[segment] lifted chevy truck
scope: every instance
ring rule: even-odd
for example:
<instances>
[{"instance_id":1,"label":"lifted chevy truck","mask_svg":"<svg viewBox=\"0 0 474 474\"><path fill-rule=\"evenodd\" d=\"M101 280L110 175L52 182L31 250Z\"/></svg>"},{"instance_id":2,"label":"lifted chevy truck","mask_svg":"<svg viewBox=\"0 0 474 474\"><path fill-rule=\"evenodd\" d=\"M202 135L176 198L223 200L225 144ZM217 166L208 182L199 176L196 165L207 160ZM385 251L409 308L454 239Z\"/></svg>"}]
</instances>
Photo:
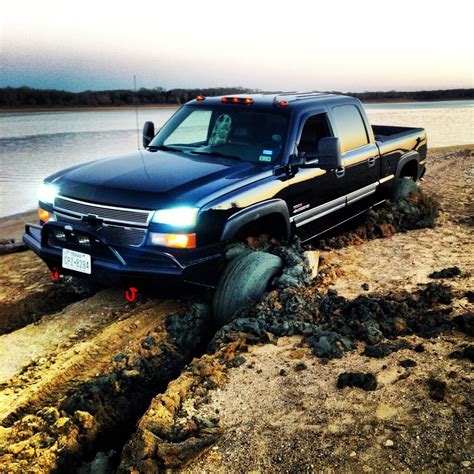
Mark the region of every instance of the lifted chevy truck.
<instances>
[{"instance_id":1,"label":"lifted chevy truck","mask_svg":"<svg viewBox=\"0 0 474 474\"><path fill-rule=\"evenodd\" d=\"M136 285L154 279L175 279L215 287L224 268L223 249L228 242L263 233L282 239L288 239L295 235L304 242L361 213L391 196L403 196L407 178L416 181L424 175L427 144L425 130L418 128L370 125L360 100L348 96L314 93L274 93L215 97L199 97L180 108L155 135L153 122L145 123L143 138L144 149L128 156L90 162L56 173L45 180L39 195L40 225L27 224L23 241L44 260L50 268L60 273L87 277L108 285L130 280ZM256 252L251 261L226 271L220 281L220 300L225 301L226 289L237 273L265 272L257 278L264 286L278 269L278 261L262 263L263 256Z\"/></svg>"}]
</instances>

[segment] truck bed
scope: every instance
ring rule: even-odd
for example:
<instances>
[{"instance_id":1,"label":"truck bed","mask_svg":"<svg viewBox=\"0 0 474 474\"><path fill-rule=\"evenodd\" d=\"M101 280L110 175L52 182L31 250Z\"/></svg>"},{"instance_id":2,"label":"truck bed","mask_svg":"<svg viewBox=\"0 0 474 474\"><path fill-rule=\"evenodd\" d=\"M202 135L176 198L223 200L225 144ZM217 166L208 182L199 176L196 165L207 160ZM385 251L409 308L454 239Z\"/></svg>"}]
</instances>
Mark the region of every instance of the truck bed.
<instances>
[{"instance_id":1,"label":"truck bed","mask_svg":"<svg viewBox=\"0 0 474 474\"><path fill-rule=\"evenodd\" d=\"M380 125L372 125L372 129L374 134L375 140L382 143L390 140L399 138L410 135L414 133L420 134L424 134L424 128L406 127L394 126Z\"/></svg>"}]
</instances>

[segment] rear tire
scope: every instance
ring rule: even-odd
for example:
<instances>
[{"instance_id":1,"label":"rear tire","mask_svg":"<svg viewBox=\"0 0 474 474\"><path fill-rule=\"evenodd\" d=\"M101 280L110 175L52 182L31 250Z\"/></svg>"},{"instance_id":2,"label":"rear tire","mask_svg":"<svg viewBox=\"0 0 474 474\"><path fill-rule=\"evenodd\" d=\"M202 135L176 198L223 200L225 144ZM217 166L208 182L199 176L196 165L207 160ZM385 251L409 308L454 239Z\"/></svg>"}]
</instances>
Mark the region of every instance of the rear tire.
<instances>
[{"instance_id":1,"label":"rear tire","mask_svg":"<svg viewBox=\"0 0 474 474\"><path fill-rule=\"evenodd\" d=\"M410 194L414 193L419 192L419 188L412 178L407 177L403 177L398 179L394 186L392 194L392 201L397 202L408 197Z\"/></svg>"},{"instance_id":2,"label":"rear tire","mask_svg":"<svg viewBox=\"0 0 474 474\"><path fill-rule=\"evenodd\" d=\"M264 252L250 252L236 257L228 264L219 281L213 300L213 315L216 326L220 327L226 324L236 317L247 301L256 301L264 294L271 280L282 268L282 261L280 257Z\"/></svg>"}]
</instances>

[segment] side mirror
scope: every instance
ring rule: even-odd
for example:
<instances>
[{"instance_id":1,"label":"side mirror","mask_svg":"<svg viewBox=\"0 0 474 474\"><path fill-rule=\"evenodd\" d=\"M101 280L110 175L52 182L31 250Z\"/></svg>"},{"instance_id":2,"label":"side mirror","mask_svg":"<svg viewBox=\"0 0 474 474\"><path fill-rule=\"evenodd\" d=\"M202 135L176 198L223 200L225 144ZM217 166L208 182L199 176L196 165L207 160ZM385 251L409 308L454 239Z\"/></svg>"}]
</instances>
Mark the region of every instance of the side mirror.
<instances>
[{"instance_id":1,"label":"side mirror","mask_svg":"<svg viewBox=\"0 0 474 474\"><path fill-rule=\"evenodd\" d=\"M318 148L316 153L302 153L301 160L301 167L314 168L319 168L327 170L337 169L342 167L342 158L341 143L339 137L326 137L320 139L318 143Z\"/></svg>"},{"instance_id":2,"label":"side mirror","mask_svg":"<svg viewBox=\"0 0 474 474\"><path fill-rule=\"evenodd\" d=\"M144 125L143 130L143 146L144 148L148 147L149 144L155 135L155 132L154 123L150 121L146 121Z\"/></svg>"}]
</instances>

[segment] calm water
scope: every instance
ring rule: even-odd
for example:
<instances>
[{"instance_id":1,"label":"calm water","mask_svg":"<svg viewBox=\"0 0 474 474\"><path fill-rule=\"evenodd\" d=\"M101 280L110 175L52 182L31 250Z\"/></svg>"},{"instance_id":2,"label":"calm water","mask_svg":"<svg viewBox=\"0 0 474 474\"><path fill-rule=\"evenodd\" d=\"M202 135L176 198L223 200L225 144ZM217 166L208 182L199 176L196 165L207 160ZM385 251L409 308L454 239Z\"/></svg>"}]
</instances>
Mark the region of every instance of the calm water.
<instances>
[{"instance_id":1,"label":"calm water","mask_svg":"<svg viewBox=\"0 0 474 474\"><path fill-rule=\"evenodd\" d=\"M70 112L0 113L0 217L29 210L36 206L36 191L42 179L56 171L76 164L114 155L124 154L137 149L136 113L132 110L113 110L115 111ZM375 104L365 105L372 124L379 124L423 127L427 130L429 146L434 147L474 143L474 101L451 101L443 102L388 104ZM140 129L146 120L153 120L159 128L174 111L173 109L147 109L137 111Z\"/></svg>"}]
</instances>

